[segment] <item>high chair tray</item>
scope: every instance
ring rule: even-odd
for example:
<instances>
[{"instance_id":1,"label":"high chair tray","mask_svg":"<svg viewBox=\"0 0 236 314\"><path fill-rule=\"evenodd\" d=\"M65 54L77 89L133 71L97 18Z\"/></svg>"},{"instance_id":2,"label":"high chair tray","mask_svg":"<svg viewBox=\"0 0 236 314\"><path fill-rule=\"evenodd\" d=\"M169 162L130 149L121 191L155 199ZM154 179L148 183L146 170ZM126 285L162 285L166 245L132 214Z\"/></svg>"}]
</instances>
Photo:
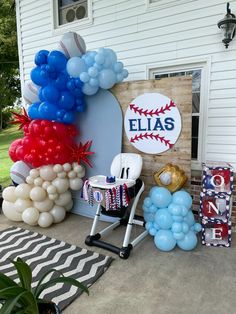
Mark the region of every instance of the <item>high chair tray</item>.
<instances>
[{"instance_id":1,"label":"high chair tray","mask_svg":"<svg viewBox=\"0 0 236 314\"><path fill-rule=\"evenodd\" d=\"M133 186L134 184L135 186L135 180L129 179L119 179L118 177L114 183L107 183L106 180L106 176L102 175L98 175L89 178L89 183L92 187L97 188L106 189L110 189L116 187L120 185L126 184L128 188Z\"/></svg>"}]
</instances>

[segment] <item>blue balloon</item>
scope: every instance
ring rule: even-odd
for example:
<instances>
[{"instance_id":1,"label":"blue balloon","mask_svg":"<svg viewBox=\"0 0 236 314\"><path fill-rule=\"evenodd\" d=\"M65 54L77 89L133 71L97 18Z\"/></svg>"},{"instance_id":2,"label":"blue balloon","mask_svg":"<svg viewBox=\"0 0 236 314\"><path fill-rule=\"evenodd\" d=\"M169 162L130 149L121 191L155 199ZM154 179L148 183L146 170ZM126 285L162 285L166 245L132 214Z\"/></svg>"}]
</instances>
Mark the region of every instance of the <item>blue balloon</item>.
<instances>
[{"instance_id":1,"label":"blue balloon","mask_svg":"<svg viewBox=\"0 0 236 314\"><path fill-rule=\"evenodd\" d=\"M184 216L184 220L189 226L189 227L193 226L195 222L195 219L193 214L192 211L189 211L185 217Z\"/></svg>"},{"instance_id":2,"label":"blue balloon","mask_svg":"<svg viewBox=\"0 0 236 314\"><path fill-rule=\"evenodd\" d=\"M67 64L67 59L65 55L61 52L56 50L52 51L51 51L48 56L48 65L53 66L57 71L61 71L65 69Z\"/></svg>"},{"instance_id":3,"label":"blue balloon","mask_svg":"<svg viewBox=\"0 0 236 314\"><path fill-rule=\"evenodd\" d=\"M192 250L197 246L197 238L196 234L192 231L190 230L184 237L182 240L178 240L177 243L178 246L182 249L187 251Z\"/></svg>"},{"instance_id":4,"label":"blue balloon","mask_svg":"<svg viewBox=\"0 0 236 314\"><path fill-rule=\"evenodd\" d=\"M41 119L52 120L56 120L57 118L57 106L51 103L45 101L41 103L38 110L40 115L43 118Z\"/></svg>"},{"instance_id":5,"label":"blue balloon","mask_svg":"<svg viewBox=\"0 0 236 314\"><path fill-rule=\"evenodd\" d=\"M182 216L186 216L188 212L188 210L183 204L182 206Z\"/></svg>"},{"instance_id":6,"label":"blue balloon","mask_svg":"<svg viewBox=\"0 0 236 314\"><path fill-rule=\"evenodd\" d=\"M192 205L192 199L189 193L185 191L178 191L174 193L173 194L173 203L175 203L179 205L183 205L188 209L190 209Z\"/></svg>"},{"instance_id":7,"label":"blue balloon","mask_svg":"<svg viewBox=\"0 0 236 314\"><path fill-rule=\"evenodd\" d=\"M88 72L89 76L93 78L97 76L98 74L98 69L95 67L90 67L88 70Z\"/></svg>"},{"instance_id":8,"label":"blue balloon","mask_svg":"<svg viewBox=\"0 0 236 314\"><path fill-rule=\"evenodd\" d=\"M183 222L184 219L183 216L179 216L173 215L172 217L175 222Z\"/></svg>"},{"instance_id":9,"label":"blue balloon","mask_svg":"<svg viewBox=\"0 0 236 314\"><path fill-rule=\"evenodd\" d=\"M173 236L175 240L182 240L185 236L186 235L182 232L178 232L180 233L173 233Z\"/></svg>"},{"instance_id":10,"label":"blue balloon","mask_svg":"<svg viewBox=\"0 0 236 314\"><path fill-rule=\"evenodd\" d=\"M170 229L173 223L173 220L171 215L168 211L167 209L161 209L157 211L155 215L155 220L156 224L161 228L159 229Z\"/></svg>"},{"instance_id":11,"label":"blue balloon","mask_svg":"<svg viewBox=\"0 0 236 314\"><path fill-rule=\"evenodd\" d=\"M126 69L125 68L122 72L122 74L123 78L127 78L129 74L128 70Z\"/></svg>"},{"instance_id":12,"label":"blue balloon","mask_svg":"<svg viewBox=\"0 0 236 314\"><path fill-rule=\"evenodd\" d=\"M110 59L112 64L115 64L117 61L117 56L115 52L111 49L109 48L105 48L105 53L108 57L109 56Z\"/></svg>"},{"instance_id":13,"label":"blue balloon","mask_svg":"<svg viewBox=\"0 0 236 314\"><path fill-rule=\"evenodd\" d=\"M61 96L58 102L58 107L60 108L69 110L70 109L74 106L75 100L74 96L70 93L66 91L62 91L61 94Z\"/></svg>"},{"instance_id":14,"label":"blue balloon","mask_svg":"<svg viewBox=\"0 0 236 314\"><path fill-rule=\"evenodd\" d=\"M97 93L98 89L98 87L94 87L87 83L86 82L82 88L83 93L86 95L93 95Z\"/></svg>"},{"instance_id":15,"label":"blue balloon","mask_svg":"<svg viewBox=\"0 0 236 314\"><path fill-rule=\"evenodd\" d=\"M70 124L74 123L76 117L74 112L70 111L67 111L63 117L62 120L62 122L66 124Z\"/></svg>"},{"instance_id":16,"label":"blue balloon","mask_svg":"<svg viewBox=\"0 0 236 314\"><path fill-rule=\"evenodd\" d=\"M122 62L118 62L114 64L113 68L116 73L121 73L123 69L123 63Z\"/></svg>"},{"instance_id":17,"label":"blue balloon","mask_svg":"<svg viewBox=\"0 0 236 314\"><path fill-rule=\"evenodd\" d=\"M179 233L183 231L182 228L182 223L176 222L175 221L172 225L171 229L173 233Z\"/></svg>"},{"instance_id":18,"label":"blue balloon","mask_svg":"<svg viewBox=\"0 0 236 314\"><path fill-rule=\"evenodd\" d=\"M154 213L158 212L157 211L157 207L153 204L148 208L149 212Z\"/></svg>"},{"instance_id":19,"label":"blue balloon","mask_svg":"<svg viewBox=\"0 0 236 314\"><path fill-rule=\"evenodd\" d=\"M43 87L42 86L39 90L38 95L41 102L45 101L45 99L43 95L42 94Z\"/></svg>"},{"instance_id":20,"label":"blue balloon","mask_svg":"<svg viewBox=\"0 0 236 314\"><path fill-rule=\"evenodd\" d=\"M40 119L40 115L38 111L40 104L41 103L36 102L38 103L34 103L30 105L28 109L28 113L29 117L33 120L34 119Z\"/></svg>"},{"instance_id":21,"label":"blue balloon","mask_svg":"<svg viewBox=\"0 0 236 314\"><path fill-rule=\"evenodd\" d=\"M76 108L76 112L80 113L84 111L85 109L85 105L78 105Z\"/></svg>"},{"instance_id":22,"label":"blue balloon","mask_svg":"<svg viewBox=\"0 0 236 314\"><path fill-rule=\"evenodd\" d=\"M42 86L46 86L48 84L49 80L49 78L44 76L43 71L42 73L41 67L37 66L38 67L33 68L30 74L31 80L37 85Z\"/></svg>"},{"instance_id":23,"label":"blue balloon","mask_svg":"<svg viewBox=\"0 0 236 314\"><path fill-rule=\"evenodd\" d=\"M144 214L144 220L147 222L154 222L155 217L155 213L152 213L144 211L143 216Z\"/></svg>"},{"instance_id":24,"label":"blue balloon","mask_svg":"<svg viewBox=\"0 0 236 314\"><path fill-rule=\"evenodd\" d=\"M182 228L184 233L188 233L189 229L189 225L185 222L182 223Z\"/></svg>"},{"instance_id":25,"label":"blue balloon","mask_svg":"<svg viewBox=\"0 0 236 314\"><path fill-rule=\"evenodd\" d=\"M201 224L197 223L195 223L194 226L194 231L197 233L201 231L202 229L202 228Z\"/></svg>"},{"instance_id":26,"label":"blue balloon","mask_svg":"<svg viewBox=\"0 0 236 314\"><path fill-rule=\"evenodd\" d=\"M68 75L64 74L65 73L60 73L54 82L54 85L57 89L62 90L66 90L67 88L68 79L69 79Z\"/></svg>"},{"instance_id":27,"label":"blue balloon","mask_svg":"<svg viewBox=\"0 0 236 314\"><path fill-rule=\"evenodd\" d=\"M94 87L98 87L99 86L99 82L97 78L92 78L89 80L89 84Z\"/></svg>"},{"instance_id":28,"label":"blue balloon","mask_svg":"<svg viewBox=\"0 0 236 314\"><path fill-rule=\"evenodd\" d=\"M146 230L150 231L148 230L153 227L153 222L150 221L146 223L145 226Z\"/></svg>"},{"instance_id":29,"label":"blue balloon","mask_svg":"<svg viewBox=\"0 0 236 314\"><path fill-rule=\"evenodd\" d=\"M88 73L86 72L82 72L79 77L80 79L83 83L87 83L90 79L90 77Z\"/></svg>"},{"instance_id":30,"label":"blue balloon","mask_svg":"<svg viewBox=\"0 0 236 314\"><path fill-rule=\"evenodd\" d=\"M108 89L112 87L116 82L116 76L114 72L110 69L103 69L105 70L101 70L99 74L99 84L102 89Z\"/></svg>"},{"instance_id":31,"label":"blue balloon","mask_svg":"<svg viewBox=\"0 0 236 314\"><path fill-rule=\"evenodd\" d=\"M168 207L168 211L173 215L180 216L182 215L182 206L174 203L172 202Z\"/></svg>"},{"instance_id":32,"label":"blue balloon","mask_svg":"<svg viewBox=\"0 0 236 314\"><path fill-rule=\"evenodd\" d=\"M42 95L45 100L49 102L53 102L51 103L57 102L57 101L59 98L60 94L57 88L56 88L52 85L48 84L48 85L42 88Z\"/></svg>"},{"instance_id":33,"label":"blue balloon","mask_svg":"<svg viewBox=\"0 0 236 314\"><path fill-rule=\"evenodd\" d=\"M146 207L150 207L152 204L151 198L150 197L146 197L144 200L144 204Z\"/></svg>"},{"instance_id":34,"label":"blue balloon","mask_svg":"<svg viewBox=\"0 0 236 314\"><path fill-rule=\"evenodd\" d=\"M95 59L95 61L98 65L102 65L105 61L105 55L102 53L100 53L98 52L94 59Z\"/></svg>"},{"instance_id":35,"label":"blue balloon","mask_svg":"<svg viewBox=\"0 0 236 314\"><path fill-rule=\"evenodd\" d=\"M171 194L168 189L161 187L152 187L149 194L153 204L159 208L163 208L168 207L172 200L172 198Z\"/></svg>"},{"instance_id":36,"label":"blue balloon","mask_svg":"<svg viewBox=\"0 0 236 314\"><path fill-rule=\"evenodd\" d=\"M84 60L82 58L78 57L73 57L68 60L66 68L69 75L74 78L79 78L81 73L82 73L87 71L87 67Z\"/></svg>"},{"instance_id":37,"label":"blue balloon","mask_svg":"<svg viewBox=\"0 0 236 314\"><path fill-rule=\"evenodd\" d=\"M157 230L153 227L149 229L149 233L151 236L155 236L157 232Z\"/></svg>"},{"instance_id":38,"label":"blue balloon","mask_svg":"<svg viewBox=\"0 0 236 314\"><path fill-rule=\"evenodd\" d=\"M49 51L47 50L40 50L37 54L36 52L35 59L35 64L39 66L43 64L46 64L47 62L47 57L49 53Z\"/></svg>"},{"instance_id":39,"label":"blue balloon","mask_svg":"<svg viewBox=\"0 0 236 314\"><path fill-rule=\"evenodd\" d=\"M157 248L163 251L170 251L174 248L176 244L176 240L175 240L171 231L169 230L159 230L156 234L154 238L154 242Z\"/></svg>"}]
</instances>

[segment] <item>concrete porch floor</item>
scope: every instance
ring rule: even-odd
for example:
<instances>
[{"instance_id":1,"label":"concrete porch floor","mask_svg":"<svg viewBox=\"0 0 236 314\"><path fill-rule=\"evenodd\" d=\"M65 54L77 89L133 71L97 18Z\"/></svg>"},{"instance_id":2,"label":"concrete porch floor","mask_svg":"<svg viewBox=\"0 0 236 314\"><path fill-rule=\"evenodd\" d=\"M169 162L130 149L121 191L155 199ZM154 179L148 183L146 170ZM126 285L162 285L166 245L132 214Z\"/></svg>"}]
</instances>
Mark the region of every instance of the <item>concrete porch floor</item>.
<instances>
[{"instance_id":1,"label":"concrete porch floor","mask_svg":"<svg viewBox=\"0 0 236 314\"><path fill-rule=\"evenodd\" d=\"M90 289L90 296L83 294L62 312L66 314L121 314L125 313L132 314L191 314L204 313L208 314L216 312L220 314L236 312L236 254L235 235L233 239L233 244L231 248L208 248L199 244L195 251L185 252L177 248L171 252L165 253L157 250L151 237L147 236L132 252L128 260L122 260L116 255L104 250L94 247L88 247L83 243L91 228L92 220L87 218L71 214L63 223L44 229L37 227L31 227L23 223L14 223L7 220L4 215L0 215L0 231L12 225L16 225L28 229L83 247L94 251L115 257L110 267L105 273ZM122 227L110 234L110 242L118 245L122 244L123 234ZM133 227L134 237L141 232ZM107 225L101 222L101 226Z\"/></svg>"}]
</instances>

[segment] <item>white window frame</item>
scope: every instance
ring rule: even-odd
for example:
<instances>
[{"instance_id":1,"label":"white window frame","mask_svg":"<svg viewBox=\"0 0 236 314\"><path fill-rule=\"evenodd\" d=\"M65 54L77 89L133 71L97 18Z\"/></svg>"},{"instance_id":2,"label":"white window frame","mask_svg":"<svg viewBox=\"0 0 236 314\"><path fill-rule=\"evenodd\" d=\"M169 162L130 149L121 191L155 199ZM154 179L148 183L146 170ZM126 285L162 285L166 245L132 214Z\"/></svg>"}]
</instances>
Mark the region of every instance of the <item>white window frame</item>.
<instances>
[{"instance_id":1,"label":"white window frame","mask_svg":"<svg viewBox=\"0 0 236 314\"><path fill-rule=\"evenodd\" d=\"M166 3L166 0L159 0L155 2L151 2L151 0L145 0L146 7L146 11L158 10L159 9L171 7L185 3L187 3L190 1L188 0L168 0L170 1Z\"/></svg>"},{"instance_id":2,"label":"white window frame","mask_svg":"<svg viewBox=\"0 0 236 314\"><path fill-rule=\"evenodd\" d=\"M87 0L88 17L87 15L87 17L80 20L76 20L76 21L60 25L59 24L59 16L58 12L59 10L58 5L58 1L56 0L51 0L51 19L52 31L53 35L57 35L65 33L67 31L73 30L77 30L83 28L84 28L93 23L92 10L92 0Z\"/></svg>"},{"instance_id":3,"label":"white window frame","mask_svg":"<svg viewBox=\"0 0 236 314\"><path fill-rule=\"evenodd\" d=\"M154 74L162 74L171 72L190 71L196 69L201 69L201 92L200 97L199 120L199 130L198 139L199 137L198 146L198 156L197 160L191 160L191 170L202 170L202 162L205 162L206 142L206 135L207 119L209 96L209 87L211 58L206 56L206 58L198 59L179 60L152 65L148 65L146 68L146 79L154 79Z\"/></svg>"}]
</instances>

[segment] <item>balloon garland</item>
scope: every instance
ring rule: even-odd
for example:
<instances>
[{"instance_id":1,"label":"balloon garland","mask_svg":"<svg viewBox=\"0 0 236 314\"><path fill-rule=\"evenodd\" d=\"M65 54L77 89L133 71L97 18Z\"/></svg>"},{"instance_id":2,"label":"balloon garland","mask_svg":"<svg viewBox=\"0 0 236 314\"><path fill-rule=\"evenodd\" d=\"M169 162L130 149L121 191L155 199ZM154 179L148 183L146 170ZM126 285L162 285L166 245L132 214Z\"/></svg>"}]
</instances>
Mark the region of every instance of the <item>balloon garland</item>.
<instances>
[{"instance_id":1,"label":"balloon garland","mask_svg":"<svg viewBox=\"0 0 236 314\"><path fill-rule=\"evenodd\" d=\"M74 124L77 114L85 110L85 95L95 95L100 88L108 89L128 76L128 72L123 66L122 62L117 61L116 53L112 50L107 48L101 48L96 51L86 51L86 46L82 37L74 32L64 34L58 45L58 50L40 50L35 56L35 65L30 74L31 80L25 84L23 95L27 111L24 107L22 114L14 113L16 120L12 123L20 124L19 128L23 130L24 137L13 141L9 149L9 154L14 163L9 173L15 186L4 188L2 210L7 218L14 221L23 221L30 225L38 225L42 227L48 227L53 223L61 223L73 205L71 190L80 190L84 184L82 179L85 175L85 167L81 165L81 161L92 167L88 157L94 153L90 151L91 141L77 144L76 138L79 134Z\"/></svg>"}]
</instances>

